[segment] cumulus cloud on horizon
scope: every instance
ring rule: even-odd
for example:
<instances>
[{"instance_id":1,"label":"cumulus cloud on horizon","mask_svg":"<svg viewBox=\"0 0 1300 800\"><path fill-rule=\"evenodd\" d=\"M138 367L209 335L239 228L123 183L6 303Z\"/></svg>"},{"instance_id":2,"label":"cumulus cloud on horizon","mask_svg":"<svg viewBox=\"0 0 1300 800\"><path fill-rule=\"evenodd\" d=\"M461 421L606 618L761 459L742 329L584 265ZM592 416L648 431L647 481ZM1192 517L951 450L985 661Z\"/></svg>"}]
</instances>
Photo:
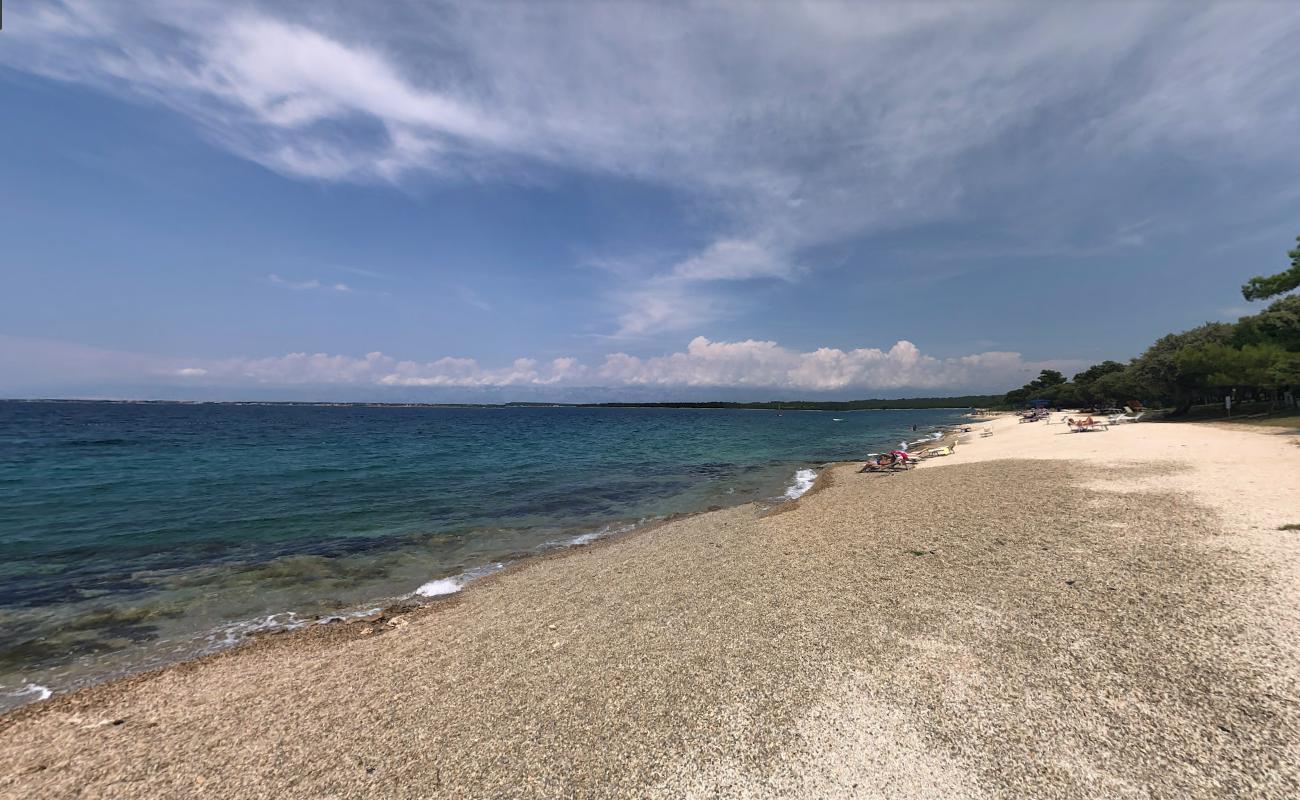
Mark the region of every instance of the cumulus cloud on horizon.
<instances>
[{"instance_id":1,"label":"cumulus cloud on horizon","mask_svg":"<svg viewBox=\"0 0 1300 800\"><path fill-rule=\"evenodd\" d=\"M201 396L284 389L304 398L329 390L347 390L352 396L378 398L403 389L406 397L441 396L452 390L467 397L486 391L519 393L521 398L563 391L572 399L590 399L625 390L644 390L643 395L669 400L679 396L758 394L767 391L814 396L917 393L940 394L997 393L1013 388L1047 367L1070 373L1088 365L1078 360L1031 361L1014 352L990 351L945 358L927 355L910 342L902 339L888 348L825 348L803 351L760 340L724 342L697 336L682 350L645 358L616 351L588 364L570 356L550 359L517 358L505 366L484 365L472 358L445 357L430 361L402 360L378 351L359 356L301 352L262 358L188 359L104 349L62 342L0 335L0 396L54 396L88 378L106 390L116 387L193 389Z\"/></svg>"},{"instance_id":2,"label":"cumulus cloud on horizon","mask_svg":"<svg viewBox=\"0 0 1300 800\"><path fill-rule=\"evenodd\" d=\"M818 394L848 390L869 391L1007 389L1043 368L1077 366L1068 361L1030 362L1013 352L983 352L952 358L938 358L924 354L912 343L902 339L886 350L876 348L796 350L768 341L715 342L701 336L692 340L684 351L644 358L621 352L608 354L598 363L587 365L570 356L543 361L521 357L504 367L486 367L474 359L450 357L424 362L397 359L378 351L359 357L320 353L293 353L275 357L192 362L172 374L200 380L206 385L328 386L453 388L466 389L524 387L613 388L638 387L790 390Z\"/></svg>"}]
</instances>

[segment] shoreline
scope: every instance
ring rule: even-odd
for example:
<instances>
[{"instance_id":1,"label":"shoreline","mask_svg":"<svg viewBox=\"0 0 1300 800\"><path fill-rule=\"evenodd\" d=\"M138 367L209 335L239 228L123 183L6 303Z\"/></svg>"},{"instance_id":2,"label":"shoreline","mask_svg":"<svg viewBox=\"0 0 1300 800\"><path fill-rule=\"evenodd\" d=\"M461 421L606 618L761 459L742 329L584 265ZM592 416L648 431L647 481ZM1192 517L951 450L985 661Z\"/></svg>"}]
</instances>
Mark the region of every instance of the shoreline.
<instances>
[{"instance_id":1,"label":"shoreline","mask_svg":"<svg viewBox=\"0 0 1300 800\"><path fill-rule=\"evenodd\" d=\"M792 472L783 477L780 489L763 498L737 501L718 496L692 510L636 520L615 520L606 524L577 529L576 535L561 535L526 552L518 550L499 554L482 563L461 567L458 571L425 579L406 592L381 592L364 597L358 602L327 611L301 606L276 606L254 616L233 618L214 627L196 629L178 638L173 634L166 651L155 651L147 644L134 655L129 654L105 666L58 667L62 673L43 674L39 671L20 672L1 698L0 716L48 699L40 695L47 692L57 697L103 684L157 671L179 663L200 659L245 645L263 636L289 636L319 627L346 624L397 608L433 602L535 558L550 557L601 541L620 538L642 529L712 510L752 504L763 509L791 503L808 491L812 484L833 462L794 460L785 466ZM926 447L934 444L926 438Z\"/></svg>"},{"instance_id":2,"label":"shoreline","mask_svg":"<svg viewBox=\"0 0 1300 800\"><path fill-rule=\"evenodd\" d=\"M23 763L0 777L0 792L33 781L85 778L60 752L134 775L158 757L149 747L162 746L144 719L176 736L165 745L171 767L155 766L145 782L154 790L178 787L177 755L208 741L201 731L236 723L259 742L264 723L288 711L310 727L295 722L284 735L331 750L330 712L311 679L351 688L337 700L365 718L367 703L380 702L410 724L448 726L504 743L526 718L568 729L575 723L562 706L584 707L583 692L615 704L585 719L615 721L662 745L652 753L612 732L608 734L630 761L604 762L571 752L537 772L584 786L581 770L602 764L612 784L648 795L681 796L663 787L745 787L757 797L793 782L806 794L811 780L828 795L840 796L842 763L827 777L825 764L802 761L788 734L840 758L845 731L888 730L893 741L917 744L877 754L873 775L894 779L895 796L934 796L942 786L980 786L994 780L958 752L934 763L932 756L948 749L935 716L877 697L867 703L854 675L881 658L920 657L952 696L952 682L972 669L994 682L1021 669L1018 659L1036 663L1035 637L1065 635L1056 622L1036 629L1014 624L1004 635L1032 637L995 657L991 665L962 667L948 646L909 652L932 636L910 627L934 615L954 627L947 642L975 644L1011 623L971 625L995 608L1006 619L1024 614L961 563L982 563L1004 582L1067 610L1078 604L1078 576L1043 586L1039 576L1061 572L1060 558L1112 573L1115 586L1204 581L1214 606L1179 588L1155 596L1164 617L1120 604L1103 587L1079 620L1096 619L1096 637L1124 635L1105 621L1113 614L1130 615L1145 635L1165 642L1170 621L1192 628L1165 643L1198 668L1209 668L1201 645L1218 653L1219 623L1204 626L1225 608L1249 608L1255 613L1244 651L1272 648L1264 675L1273 695L1294 700L1300 653L1283 638L1297 629L1296 585L1300 572L1300 539L1265 529L1292 511L1296 477L1284 465L1300 465L1300 449L1269 433L1189 430L1177 425L1131 426L1089 435L1058 433L1050 425L1007 425L1005 420L972 424L973 431L953 455L928 461L887 481L855 473L844 464L831 465L804 496L764 516L753 503L664 520L652 526L527 559L418 608L368 621L334 624L260 637L236 648L19 707L0 718L0 749ZM557 796L559 784L535 785L514 770L477 771L478 753L461 749L455 736L428 728L419 738L442 743L407 755L438 770L447 783L431 795L484 792L489 785L531 796ZM1229 688L1246 679L1233 701L1272 709L1267 749L1238 753L1241 769L1253 769L1261 754L1297 746L1294 709L1274 708L1244 675L1259 673L1260 667L1225 674ZM1160 534L1140 546L1187 566L1171 575L1129 565L1133 545L1110 540L1135 518ZM311 779L320 791L390 792L413 777L386 767L383 781L347 769ZM704 720L660 692L686 678L702 710L746 709L739 740L722 734L733 712ZM171 705L214 690L243 698L227 720ZM516 722L481 728L509 697L529 698ZM1029 547L1009 562L996 554L998 540L1019 541L1041 540L1050 558ZM200 759L229 767L241 761L241 746L226 742ZM906 696L916 668L870 675ZM1147 647L1143 639L1125 639L1088 657L1126 658L1130 649ZM402 753L407 746L389 738L395 721L365 728L364 741L381 740ZM1077 525L1085 523L1095 552L1072 553L1069 542ZM265 692L285 693L274 703L238 683L254 675L268 682ZM1227 461L1186 460L1189 437ZM526 764L548 749L544 741L517 741ZM651 721L664 712L685 727L669 738ZM704 747L715 755L695 756L668 743L681 736ZM1208 575L1249 575L1247 595ZM1266 467L1281 475L1272 487L1247 477ZM999 745L974 736L985 757L999 764ZM36 739L32 749L11 747L15 728ZM1124 659L1111 672L1139 684L1152 678L1127 671ZM1015 505L1023 519L1006 519L1007 503L1023 495L1033 501ZM714 654L684 672L664 666L691 663L694 652ZM1134 717L1130 724L1158 739L1165 735ZM1044 735L1043 718L1026 723L1029 734ZM276 775L259 775L263 792L278 784ZM742 699L756 692L770 700L758 705ZM1228 769L1222 758L1212 758L1207 769ZM413 674L388 688L389 674ZM996 433L982 440L978 430L992 424ZM975 479L979 494L957 489ZM891 515L883 525L870 504ZM568 664L564 673L552 673L548 664ZM1184 538L1193 548L1184 552L1173 545ZM963 700L981 706L980 696L962 694ZM1085 684L1094 677L1064 670ZM1049 679L1034 667L1031 682ZM833 731L817 721L839 719ZM36 763L46 764L37 773L23 771ZM724 665L748 664L741 674ZM877 575L857 591L863 575ZM1106 476L1124 473L1118 486ZM538 685L535 673L554 677ZM1160 652L1146 656L1163 665ZM1161 738L1167 748L1184 746ZM1251 771L1250 780L1270 780ZM51 773L50 759L63 765Z\"/></svg>"},{"instance_id":3,"label":"shoreline","mask_svg":"<svg viewBox=\"0 0 1300 800\"><path fill-rule=\"evenodd\" d=\"M256 646L264 640L286 641L301 637L306 642L319 635L333 640L339 633L358 625L368 626L371 620L383 621L441 605L473 586L483 585L515 571L535 561L566 557L577 552L606 545L684 519L739 507L753 507L756 514L774 513L779 509L796 506L798 500L816 489L827 469L841 462L826 462L803 468L797 466L785 494L728 505L719 505L621 524L608 523L600 533L581 534L568 540L557 540L529 553L491 562L440 578L430 580L405 595L379 597L369 602L331 614L313 616L244 633L238 640L204 647L196 644L221 628L194 636L195 648L193 654L165 659L160 663L130 668L86 679L67 689L55 691L44 685L29 683L8 695L17 698L25 694L46 695L0 710L0 732L6 718L23 710L109 685L157 675L169 670ZM799 473L807 469L816 470L814 481L792 497L789 492L800 485ZM449 581L458 588L434 594L424 594L422 588ZM299 616L295 610L281 610L268 616ZM222 627L231 627L257 620L235 620Z\"/></svg>"},{"instance_id":4,"label":"shoreline","mask_svg":"<svg viewBox=\"0 0 1300 800\"><path fill-rule=\"evenodd\" d=\"M67 691L54 692L47 687L29 684L49 695L0 712L0 734L9 718L39 706L54 705L66 698L79 707L83 702L83 696L121 684L143 683L175 670L185 672L206 661L222 658L265 645L291 648L297 640L304 644L348 640L383 632L394 627L393 620L402 619L400 626L452 606L469 589L488 585L539 562L566 558L610 546L674 523L740 508L751 509L756 518L796 510L801 499L824 489L829 485L831 468L851 462L827 462L816 467L814 482L795 497L784 496L670 514L664 517L635 523L582 542L562 543L507 561L483 565L495 568L467 580L455 590L438 594L422 595L418 589L405 596L386 599L384 605L368 609L354 609L324 618L313 618L295 626L282 626L246 634L240 641L166 663L92 681ZM433 582L458 579L466 573L462 572Z\"/></svg>"}]
</instances>

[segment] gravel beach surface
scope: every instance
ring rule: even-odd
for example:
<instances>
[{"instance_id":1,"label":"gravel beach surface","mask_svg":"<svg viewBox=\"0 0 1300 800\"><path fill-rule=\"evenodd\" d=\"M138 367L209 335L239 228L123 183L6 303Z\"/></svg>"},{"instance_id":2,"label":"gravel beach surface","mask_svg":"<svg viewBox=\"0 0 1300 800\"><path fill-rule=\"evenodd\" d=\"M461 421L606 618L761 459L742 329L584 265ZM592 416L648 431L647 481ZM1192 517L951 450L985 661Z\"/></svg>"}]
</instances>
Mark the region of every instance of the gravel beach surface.
<instances>
[{"instance_id":1,"label":"gravel beach surface","mask_svg":"<svg viewBox=\"0 0 1300 800\"><path fill-rule=\"evenodd\" d=\"M836 466L790 511L772 514L750 505L681 519L625 538L526 563L437 604L380 619L264 638L239 650L41 702L0 718L0 797L76 797L811 797L1258 797L1300 797L1300 666L1297 590L1300 585L1300 534L1277 527L1300 520L1300 448L1288 433L1146 423L1085 435L998 419L992 436L959 444L955 455L897 475L858 474L853 464Z\"/></svg>"}]
</instances>

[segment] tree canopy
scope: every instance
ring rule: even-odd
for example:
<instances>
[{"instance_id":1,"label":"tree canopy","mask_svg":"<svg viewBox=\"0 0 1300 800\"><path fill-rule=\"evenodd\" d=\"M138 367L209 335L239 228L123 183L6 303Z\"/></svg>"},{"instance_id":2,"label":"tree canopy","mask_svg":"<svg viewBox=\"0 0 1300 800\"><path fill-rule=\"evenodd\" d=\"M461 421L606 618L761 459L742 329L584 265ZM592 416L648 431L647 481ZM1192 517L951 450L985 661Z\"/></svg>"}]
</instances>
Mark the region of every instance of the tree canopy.
<instances>
[{"instance_id":1,"label":"tree canopy","mask_svg":"<svg viewBox=\"0 0 1300 800\"><path fill-rule=\"evenodd\" d=\"M1250 279L1242 288L1243 297L1247 300L1258 300L1267 299L1300 287L1300 245L1296 248L1287 253L1291 261L1289 269L1270 276L1257 276ZM1300 236L1296 236L1296 242L1300 244Z\"/></svg>"},{"instance_id":2,"label":"tree canopy","mask_svg":"<svg viewBox=\"0 0 1300 800\"><path fill-rule=\"evenodd\" d=\"M1036 379L1004 395L1003 404L1017 407L1040 397L1055 405L1110 407L1137 401L1174 406L1174 413L1181 413L1197 402L1213 402L1227 392L1236 391L1273 400L1300 387L1300 294L1280 297L1260 313L1240 318L1237 323L1208 322L1190 330L1164 335L1127 364L1109 359L1080 372L1067 382L1060 372L1044 369ZM1272 276L1252 278L1242 289L1247 299L1265 299L1300 287L1300 247L1289 252L1291 269Z\"/></svg>"},{"instance_id":3,"label":"tree canopy","mask_svg":"<svg viewBox=\"0 0 1300 800\"><path fill-rule=\"evenodd\" d=\"M1256 344L1267 341L1275 341L1290 350L1300 350L1300 295L1290 295L1279 299L1257 314L1241 318L1237 324L1235 338L1239 344Z\"/></svg>"}]
</instances>

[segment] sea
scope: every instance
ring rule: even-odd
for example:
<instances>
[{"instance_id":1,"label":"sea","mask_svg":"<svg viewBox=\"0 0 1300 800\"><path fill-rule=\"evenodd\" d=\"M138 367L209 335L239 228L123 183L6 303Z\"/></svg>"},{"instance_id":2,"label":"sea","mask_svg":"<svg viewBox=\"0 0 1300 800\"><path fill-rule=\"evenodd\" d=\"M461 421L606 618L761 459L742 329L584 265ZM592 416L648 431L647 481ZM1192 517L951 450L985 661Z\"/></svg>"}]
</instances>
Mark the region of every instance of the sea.
<instances>
[{"instance_id":1,"label":"sea","mask_svg":"<svg viewBox=\"0 0 1300 800\"><path fill-rule=\"evenodd\" d=\"M523 558L626 533L672 514L751 502L782 503L808 490L821 466L923 438L937 428L962 421L963 410L833 412L707 409L532 407L468 408L259 404L0 401L0 711L91 683L232 646L258 632L291 629L365 614L390 604L439 597Z\"/></svg>"}]
</instances>

